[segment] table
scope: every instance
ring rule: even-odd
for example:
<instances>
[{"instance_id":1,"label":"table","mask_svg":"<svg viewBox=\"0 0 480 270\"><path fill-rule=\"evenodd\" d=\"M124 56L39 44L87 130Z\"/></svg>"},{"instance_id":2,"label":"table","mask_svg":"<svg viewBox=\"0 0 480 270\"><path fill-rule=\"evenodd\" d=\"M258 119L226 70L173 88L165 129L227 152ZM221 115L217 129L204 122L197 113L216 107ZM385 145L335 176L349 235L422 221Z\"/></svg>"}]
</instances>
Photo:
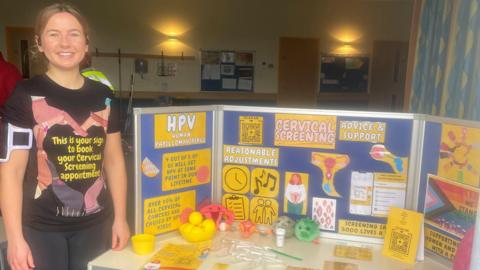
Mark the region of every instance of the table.
<instances>
[{"instance_id":1,"label":"table","mask_svg":"<svg viewBox=\"0 0 480 270\"><path fill-rule=\"evenodd\" d=\"M349 242L338 240L322 238L317 244L302 242L294 238L286 239L284 248L275 248L274 237L256 234L247 239L242 239L238 233L229 232L227 233L218 233L216 241L220 239L238 239L253 242L257 245L274 247L275 249L304 259L299 261L282 256L277 257L283 260L285 264L298 267L307 267L315 269L322 269L324 261L331 261L351 263L358 265L358 270L449 270L450 266L443 265L426 256L425 261L417 263L413 266L399 262L381 255L382 246L375 244L366 244ZM139 256L135 254L129 245L123 251L109 251L103 254L88 264L88 270L141 270L143 266L155 253L149 255ZM368 246L372 248L373 257L371 261L364 261L334 257L334 247L339 244L343 245ZM219 254L226 254L225 250L213 250L203 262L199 270L213 270L216 263L234 261L231 257L220 256ZM158 250L166 243L172 243L185 244L186 242L176 233L166 235L157 237L156 248ZM259 269L286 269L286 266L273 266L252 268L248 263L241 262L229 266L228 270L235 270L246 269L250 270Z\"/></svg>"}]
</instances>

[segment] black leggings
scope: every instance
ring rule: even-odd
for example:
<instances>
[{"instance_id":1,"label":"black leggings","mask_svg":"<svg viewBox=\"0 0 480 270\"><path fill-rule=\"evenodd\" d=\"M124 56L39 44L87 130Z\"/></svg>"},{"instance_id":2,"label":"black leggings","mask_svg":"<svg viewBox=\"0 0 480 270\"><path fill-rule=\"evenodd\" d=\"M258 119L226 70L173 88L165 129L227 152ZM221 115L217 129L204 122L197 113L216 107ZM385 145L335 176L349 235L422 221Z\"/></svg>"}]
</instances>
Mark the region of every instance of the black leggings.
<instances>
[{"instance_id":1,"label":"black leggings","mask_svg":"<svg viewBox=\"0 0 480 270\"><path fill-rule=\"evenodd\" d=\"M82 230L70 232L48 232L38 231L24 226L23 230L25 239L29 245L33 255L36 270L87 270L87 263L107 250L111 247L111 222L107 221Z\"/></svg>"}]
</instances>

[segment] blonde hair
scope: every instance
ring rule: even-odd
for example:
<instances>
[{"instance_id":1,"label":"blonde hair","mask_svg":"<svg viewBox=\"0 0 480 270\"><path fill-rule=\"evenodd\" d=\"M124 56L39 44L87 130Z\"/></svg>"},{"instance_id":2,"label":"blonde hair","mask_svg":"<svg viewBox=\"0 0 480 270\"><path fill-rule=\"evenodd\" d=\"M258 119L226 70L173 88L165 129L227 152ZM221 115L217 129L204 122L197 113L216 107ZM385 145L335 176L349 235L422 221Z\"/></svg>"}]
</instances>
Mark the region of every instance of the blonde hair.
<instances>
[{"instance_id":1,"label":"blonde hair","mask_svg":"<svg viewBox=\"0 0 480 270\"><path fill-rule=\"evenodd\" d=\"M70 14L76 18L82 27L85 37L87 45L89 41L89 27L87 22L84 16L75 8L71 5L66 3L56 3L43 8L37 15L34 29L35 39L38 44L34 44L33 53L34 58L38 58L38 56L43 56L41 58L45 59L44 55L38 51L38 46L42 42L40 41L42 32L43 32L50 18L55 14L65 12Z\"/></svg>"}]
</instances>

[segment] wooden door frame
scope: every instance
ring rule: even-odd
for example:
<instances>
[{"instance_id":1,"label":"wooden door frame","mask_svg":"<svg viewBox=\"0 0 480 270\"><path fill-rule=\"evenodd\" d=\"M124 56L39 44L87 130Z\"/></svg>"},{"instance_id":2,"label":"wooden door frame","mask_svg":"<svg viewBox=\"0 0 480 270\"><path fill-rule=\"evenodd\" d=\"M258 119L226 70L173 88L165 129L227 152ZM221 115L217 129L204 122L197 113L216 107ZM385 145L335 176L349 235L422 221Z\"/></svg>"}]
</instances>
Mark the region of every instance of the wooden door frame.
<instances>
[{"instance_id":1,"label":"wooden door frame","mask_svg":"<svg viewBox=\"0 0 480 270\"><path fill-rule=\"evenodd\" d=\"M12 37L14 32L22 31L29 32L34 32L34 28L32 27L22 27L6 26L5 29L5 34L6 54L6 58L9 62L13 61L12 58L14 50L14 48L12 42L13 37Z\"/></svg>"}]
</instances>

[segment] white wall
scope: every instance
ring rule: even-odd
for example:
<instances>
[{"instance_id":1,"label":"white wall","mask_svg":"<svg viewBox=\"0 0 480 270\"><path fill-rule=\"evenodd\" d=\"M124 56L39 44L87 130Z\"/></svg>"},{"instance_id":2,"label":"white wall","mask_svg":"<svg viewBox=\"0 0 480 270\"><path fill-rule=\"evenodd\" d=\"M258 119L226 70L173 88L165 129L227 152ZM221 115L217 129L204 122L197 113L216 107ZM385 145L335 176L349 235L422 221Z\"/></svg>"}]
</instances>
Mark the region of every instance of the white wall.
<instances>
[{"instance_id":1,"label":"white wall","mask_svg":"<svg viewBox=\"0 0 480 270\"><path fill-rule=\"evenodd\" d=\"M371 54L373 40L408 40L409 36L412 1L405 0L220 0L75 0L71 1L88 19L92 29L91 38L91 49L97 48L102 52L116 52L119 48L126 53L140 53L159 54L163 49L166 54L180 55L181 51L186 55L195 55L195 61L177 61L178 67L177 77L159 77L155 75L157 61L149 60L149 72L143 80L136 78L136 91L181 91L194 92L200 90L200 49L253 50L256 56L255 83L255 93L275 93L277 88L278 38L282 36L295 37L319 37L322 52L331 52L343 44L333 37L348 33L359 38L349 43L358 53ZM32 26L36 12L42 7L55 1L37 0L0 0L0 50L5 53L5 26ZM96 58L93 65L105 73L118 88L118 67L116 58ZM174 48L168 47L167 36L155 29L166 28L170 23L187 31L177 38L182 43ZM133 69L133 59L123 59L122 72L122 89L128 89L129 76ZM262 62L273 65L273 69L261 65Z\"/></svg>"}]
</instances>

